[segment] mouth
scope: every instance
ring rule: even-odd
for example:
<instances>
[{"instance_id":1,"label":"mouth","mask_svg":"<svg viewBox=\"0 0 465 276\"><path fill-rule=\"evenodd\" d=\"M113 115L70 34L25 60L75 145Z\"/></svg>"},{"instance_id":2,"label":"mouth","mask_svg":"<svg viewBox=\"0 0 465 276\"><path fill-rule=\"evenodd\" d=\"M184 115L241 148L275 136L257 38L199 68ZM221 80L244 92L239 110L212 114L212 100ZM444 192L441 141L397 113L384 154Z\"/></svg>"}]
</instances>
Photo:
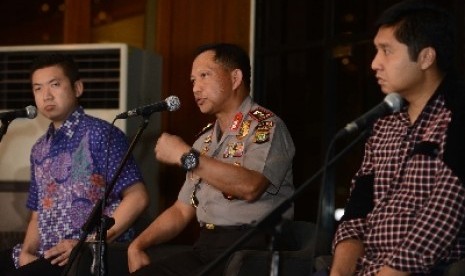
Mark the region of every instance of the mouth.
<instances>
[{"instance_id":1,"label":"mouth","mask_svg":"<svg viewBox=\"0 0 465 276\"><path fill-rule=\"evenodd\" d=\"M385 80L384 79L380 77L375 77L377 78L377 82L380 86L381 85L385 83Z\"/></svg>"},{"instance_id":2,"label":"mouth","mask_svg":"<svg viewBox=\"0 0 465 276\"><path fill-rule=\"evenodd\" d=\"M196 98L195 100L197 104L197 105L201 105L205 102L205 98Z\"/></svg>"},{"instance_id":3,"label":"mouth","mask_svg":"<svg viewBox=\"0 0 465 276\"><path fill-rule=\"evenodd\" d=\"M44 108L45 111L52 111L55 107L55 105L54 105L48 104L50 105L45 105Z\"/></svg>"}]
</instances>

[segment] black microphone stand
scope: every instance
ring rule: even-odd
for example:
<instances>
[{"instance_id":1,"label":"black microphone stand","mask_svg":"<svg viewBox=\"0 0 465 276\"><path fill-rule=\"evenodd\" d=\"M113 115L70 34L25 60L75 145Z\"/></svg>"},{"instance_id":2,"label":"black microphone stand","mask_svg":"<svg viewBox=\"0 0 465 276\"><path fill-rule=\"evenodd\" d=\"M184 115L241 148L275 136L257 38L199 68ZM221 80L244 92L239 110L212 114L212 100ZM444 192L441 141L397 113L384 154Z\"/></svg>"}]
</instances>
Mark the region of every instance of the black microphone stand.
<instances>
[{"instance_id":1,"label":"black microphone stand","mask_svg":"<svg viewBox=\"0 0 465 276\"><path fill-rule=\"evenodd\" d=\"M295 190L294 194L284 200L279 204L259 221L258 222L254 221L250 230L249 230L212 262L199 273L199 276L206 275L224 259L234 252L241 244L249 239L257 230L268 231L273 228L272 233L279 233L282 226L282 214L292 206L294 199L301 195L306 188L318 177L326 171L326 169L332 165L346 153L366 135L367 131L364 131L335 156L325 163L313 176L308 179ZM270 271L270 275L274 276L278 275L279 269L279 253L274 251L274 245L271 245L272 251L272 257ZM348 133L341 132L341 131L332 139L335 141ZM323 181L320 190L328 190L325 186L325 181ZM315 234L314 240L318 241L317 237L318 233L318 224L317 226L317 230ZM320 192L320 202L324 193ZM328 152L332 151L330 146ZM274 241L274 237L272 235L272 242ZM315 258L311 255L311 259ZM324 205L319 203L319 206ZM314 247L317 246L315 242ZM334 143L330 143L331 146Z\"/></svg>"},{"instance_id":2,"label":"black microphone stand","mask_svg":"<svg viewBox=\"0 0 465 276\"><path fill-rule=\"evenodd\" d=\"M96 268L91 274L102 276L107 275L107 255L106 232L114 224L114 220L103 214L107 199L116 183L116 182L132 152L135 146L149 122L150 115L144 115L143 120L127 151L113 177L106 187L102 198L97 201L93 209L86 222L83 226L81 235L77 244L72 251L67 264L64 269L61 275L66 276L85 242L88 235L95 229L97 229L97 248L96 253L97 257L96 264Z\"/></svg>"},{"instance_id":3,"label":"black microphone stand","mask_svg":"<svg viewBox=\"0 0 465 276\"><path fill-rule=\"evenodd\" d=\"M5 133L6 134L8 127L11 122L11 120L3 119L1 119L1 124L2 122L0 129L0 143L3 137Z\"/></svg>"}]
</instances>

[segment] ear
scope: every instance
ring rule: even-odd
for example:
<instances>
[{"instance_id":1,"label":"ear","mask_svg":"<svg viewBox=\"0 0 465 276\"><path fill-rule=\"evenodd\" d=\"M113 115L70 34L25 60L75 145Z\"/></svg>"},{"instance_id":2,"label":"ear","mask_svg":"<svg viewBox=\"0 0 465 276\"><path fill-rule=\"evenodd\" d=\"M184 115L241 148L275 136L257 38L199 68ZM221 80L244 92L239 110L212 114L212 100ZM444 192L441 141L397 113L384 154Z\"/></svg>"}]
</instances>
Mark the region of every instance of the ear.
<instances>
[{"instance_id":1,"label":"ear","mask_svg":"<svg viewBox=\"0 0 465 276\"><path fill-rule=\"evenodd\" d=\"M434 64L436 61L436 53L435 49L431 47L426 47L428 48L425 48L420 51L418 61L420 65L423 70L430 68L432 64Z\"/></svg>"},{"instance_id":2,"label":"ear","mask_svg":"<svg viewBox=\"0 0 465 276\"><path fill-rule=\"evenodd\" d=\"M82 80L77 80L74 84L74 89L76 98L78 98L83 94L84 86Z\"/></svg>"},{"instance_id":3,"label":"ear","mask_svg":"<svg viewBox=\"0 0 465 276\"><path fill-rule=\"evenodd\" d=\"M233 90L235 90L242 84L243 76L242 71L239 69L234 69L231 73L232 82L233 86Z\"/></svg>"}]
</instances>

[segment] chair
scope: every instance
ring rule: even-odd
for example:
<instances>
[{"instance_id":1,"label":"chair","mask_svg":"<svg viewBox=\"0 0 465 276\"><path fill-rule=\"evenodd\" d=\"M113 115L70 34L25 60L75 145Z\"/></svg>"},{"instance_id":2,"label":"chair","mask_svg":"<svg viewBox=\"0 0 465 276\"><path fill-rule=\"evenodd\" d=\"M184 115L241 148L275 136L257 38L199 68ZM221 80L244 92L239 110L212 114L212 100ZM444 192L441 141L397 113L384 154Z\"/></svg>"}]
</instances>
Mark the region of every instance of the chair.
<instances>
[{"instance_id":1,"label":"chair","mask_svg":"<svg viewBox=\"0 0 465 276\"><path fill-rule=\"evenodd\" d=\"M279 251L279 275L284 276L289 275L293 276L306 275L310 275L313 269L313 260L312 256L315 242L314 240L315 224L304 221L286 221L283 225L282 235L280 235L280 244L284 245ZM271 266L270 262L271 256L270 251L264 250L239 250L231 255L227 262L224 275L228 276L247 275L269 275Z\"/></svg>"}]
</instances>

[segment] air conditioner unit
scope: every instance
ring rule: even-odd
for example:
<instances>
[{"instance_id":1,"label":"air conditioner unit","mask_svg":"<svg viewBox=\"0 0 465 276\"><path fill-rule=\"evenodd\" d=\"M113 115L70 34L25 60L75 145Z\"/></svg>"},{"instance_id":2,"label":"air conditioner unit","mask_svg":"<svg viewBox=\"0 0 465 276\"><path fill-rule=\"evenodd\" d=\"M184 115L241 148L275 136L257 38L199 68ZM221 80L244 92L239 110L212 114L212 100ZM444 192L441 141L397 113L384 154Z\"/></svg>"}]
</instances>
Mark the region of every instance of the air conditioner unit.
<instances>
[{"instance_id":1,"label":"air conditioner unit","mask_svg":"<svg viewBox=\"0 0 465 276\"><path fill-rule=\"evenodd\" d=\"M23 108L34 103L30 81L29 70L32 60L38 55L49 52L59 52L72 55L80 67L81 78L84 83L84 93L80 100L87 113L110 122L120 113L136 107L161 100L161 57L154 53L131 47L125 44L112 43L110 44L80 44L0 47L0 112ZM34 119L16 119L12 121L0 143L0 193L17 192L26 192L30 178L29 154L32 146L39 136L43 134L48 126L49 121L40 115ZM151 211L156 210L155 204L158 200L158 192L154 190L156 179L158 175L158 168L154 158L153 147L156 136L160 132L161 118L160 114L152 114L149 124L135 148L133 153L141 168L151 196ZM126 133L129 139L133 138L142 122L142 118L135 117L124 120L117 120L115 124ZM0 222L0 231L2 226Z\"/></svg>"}]
</instances>

